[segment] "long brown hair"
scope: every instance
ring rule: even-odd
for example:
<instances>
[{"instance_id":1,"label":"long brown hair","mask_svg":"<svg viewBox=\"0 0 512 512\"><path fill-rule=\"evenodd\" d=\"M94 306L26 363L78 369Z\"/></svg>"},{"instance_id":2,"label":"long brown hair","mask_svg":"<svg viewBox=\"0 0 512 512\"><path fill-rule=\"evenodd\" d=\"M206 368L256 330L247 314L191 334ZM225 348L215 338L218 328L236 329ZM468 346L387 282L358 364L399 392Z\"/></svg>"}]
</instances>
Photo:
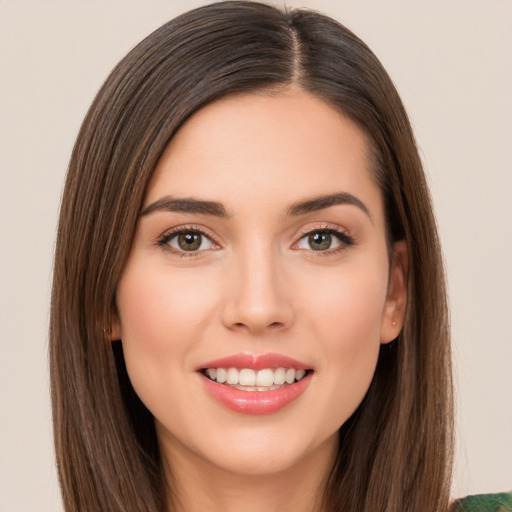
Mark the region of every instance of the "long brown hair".
<instances>
[{"instance_id":1,"label":"long brown hair","mask_svg":"<svg viewBox=\"0 0 512 512\"><path fill-rule=\"evenodd\" d=\"M325 511L369 512L440 511L448 507L452 452L452 386L448 319L442 261L431 201L408 117L390 79L377 58L360 39L333 19L307 10L281 10L258 2L220 2L190 11L162 26L139 44L115 68L96 97L82 125L70 161L61 209L55 263L50 332L51 383L56 453L64 504L66 511L167 511L169 491L163 473L152 416L134 393L125 370L121 342L109 343L108 327L115 308L116 287L129 252L148 181L166 145L187 118L208 103L228 94L266 89L276 91L293 84L322 98L360 125L370 140L375 178L385 199L389 243L405 239L409 253L408 304L404 328L396 341L382 347L374 379L362 404L340 430L340 449L323 497Z\"/></svg>"}]
</instances>

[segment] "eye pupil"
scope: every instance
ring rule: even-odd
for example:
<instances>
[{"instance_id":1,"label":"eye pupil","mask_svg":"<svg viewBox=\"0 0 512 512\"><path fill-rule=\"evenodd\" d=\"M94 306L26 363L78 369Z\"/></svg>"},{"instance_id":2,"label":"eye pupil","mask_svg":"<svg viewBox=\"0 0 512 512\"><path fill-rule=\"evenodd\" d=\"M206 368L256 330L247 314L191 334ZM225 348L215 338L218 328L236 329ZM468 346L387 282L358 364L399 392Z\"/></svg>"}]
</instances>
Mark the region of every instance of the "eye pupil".
<instances>
[{"instance_id":1,"label":"eye pupil","mask_svg":"<svg viewBox=\"0 0 512 512\"><path fill-rule=\"evenodd\" d=\"M198 249L201 245L201 234L197 233L183 233L178 236L178 244L181 249L185 251L193 251Z\"/></svg>"},{"instance_id":2,"label":"eye pupil","mask_svg":"<svg viewBox=\"0 0 512 512\"><path fill-rule=\"evenodd\" d=\"M332 239L332 235L328 233L323 233L317 232L309 235L309 240L310 247L314 250L320 251L329 249L331 247Z\"/></svg>"}]
</instances>

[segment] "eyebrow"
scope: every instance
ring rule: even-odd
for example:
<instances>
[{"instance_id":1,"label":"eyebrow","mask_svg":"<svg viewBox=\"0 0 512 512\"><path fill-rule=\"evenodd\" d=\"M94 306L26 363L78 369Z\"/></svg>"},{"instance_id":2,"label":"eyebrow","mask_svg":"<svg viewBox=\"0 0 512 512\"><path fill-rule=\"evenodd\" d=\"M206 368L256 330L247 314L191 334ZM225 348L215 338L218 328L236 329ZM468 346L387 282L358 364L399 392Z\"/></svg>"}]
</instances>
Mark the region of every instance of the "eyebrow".
<instances>
[{"instance_id":1,"label":"eyebrow","mask_svg":"<svg viewBox=\"0 0 512 512\"><path fill-rule=\"evenodd\" d=\"M292 204L287 213L287 215L296 216L324 209L336 205L352 205L357 207L363 211L371 220L372 218L370 212L366 205L359 199L355 196L346 192L337 193L315 197L310 199Z\"/></svg>"},{"instance_id":2,"label":"eyebrow","mask_svg":"<svg viewBox=\"0 0 512 512\"><path fill-rule=\"evenodd\" d=\"M229 216L223 205L217 202L200 200L192 198L174 198L170 196L167 196L149 205L141 211L141 216L145 216L157 212L175 212L194 213L208 215L225 218Z\"/></svg>"},{"instance_id":3,"label":"eyebrow","mask_svg":"<svg viewBox=\"0 0 512 512\"><path fill-rule=\"evenodd\" d=\"M141 216L145 216L157 212L173 212L194 213L207 215L224 218L230 217L222 204L218 202L201 200L190 198L174 198L169 195L150 204L141 212ZM319 196L292 204L287 212L287 216L297 216L331 207L337 205L352 205L357 207L361 210L372 220L372 217L369 210L363 202L355 196L346 192L340 192L332 194Z\"/></svg>"}]
</instances>

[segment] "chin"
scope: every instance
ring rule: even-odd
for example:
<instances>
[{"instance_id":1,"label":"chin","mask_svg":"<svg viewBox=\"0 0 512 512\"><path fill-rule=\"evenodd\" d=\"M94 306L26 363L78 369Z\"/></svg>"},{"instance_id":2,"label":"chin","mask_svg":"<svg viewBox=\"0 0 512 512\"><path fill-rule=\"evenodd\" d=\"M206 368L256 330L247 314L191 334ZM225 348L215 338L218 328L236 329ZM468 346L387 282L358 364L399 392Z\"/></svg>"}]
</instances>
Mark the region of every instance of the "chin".
<instances>
[{"instance_id":1,"label":"chin","mask_svg":"<svg viewBox=\"0 0 512 512\"><path fill-rule=\"evenodd\" d=\"M210 466L233 474L262 477L289 471L299 470L304 465L311 465L321 452L329 452L332 456L327 458L334 460L338 444L338 437L337 430L329 435L323 432L321 436L310 437L302 429L298 423L294 433L288 428L284 428L276 432L275 425L270 428L237 428L230 432L223 431L216 435L210 431L210 436L204 436L201 444L194 447L195 456Z\"/></svg>"},{"instance_id":2,"label":"chin","mask_svg":"<svg viewBox=\"0 0 512 512\"><path fill-rule=\"evenodd\" d=\"M303 459L296 454L278 453L269 453L260 451L254 452L250 451L246 451L242 453L234 450L232 454L213 454L210 461L212 465L226 472L242 476L265 477L289 471L301 464Z\"/></svg>"}]
</instances>

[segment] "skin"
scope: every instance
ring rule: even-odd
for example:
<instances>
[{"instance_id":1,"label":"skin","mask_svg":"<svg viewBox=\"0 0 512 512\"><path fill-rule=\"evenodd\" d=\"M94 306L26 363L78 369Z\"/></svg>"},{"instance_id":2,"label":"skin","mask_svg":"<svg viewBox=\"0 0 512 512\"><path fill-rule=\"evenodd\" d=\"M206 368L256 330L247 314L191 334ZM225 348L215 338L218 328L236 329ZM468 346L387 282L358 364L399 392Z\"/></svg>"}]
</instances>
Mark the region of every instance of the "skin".
<instances>
[{"instance_id":1,"label":"skin","mask_svg":"<svg viewBox=\"0 0 512 512\"><path fill-rule=\"evenodd\" d=\"M168 196L221 202L228 216L222 217L201 213L156 210L141 217L129 257L117 290L118 316L113 326L113 339L122 338L129 377L138 395L154 415L158 438L179 506L188 511L320 510L321 493L338 448L337 431L362 401L373 376L381 343L393 341L401 328L406 302L406 255L403 243L394 244L391 262L386 241L382 196L372 178L364 133L327 103L294 87L277 95L253 94L235 95L212 103L193 115L171 141L156 167L142 209ZM274 414L250 415L234 412L217 403L204 389L197 368L208 361L239 353L261 354L277 352L306 363L314 372L310 385L299 398ZM349 193L363 203L368 212L354 204L340 204L298 215L289 215L290 207L299 201L340 192ZM208 233L198 252L180 252L176 237L165 245L158 241L176 226ZM350 245L333 237L329 250L313 250L306 233L327 228L338 230L354 242Z\"/></svg>"}]
</instances>

